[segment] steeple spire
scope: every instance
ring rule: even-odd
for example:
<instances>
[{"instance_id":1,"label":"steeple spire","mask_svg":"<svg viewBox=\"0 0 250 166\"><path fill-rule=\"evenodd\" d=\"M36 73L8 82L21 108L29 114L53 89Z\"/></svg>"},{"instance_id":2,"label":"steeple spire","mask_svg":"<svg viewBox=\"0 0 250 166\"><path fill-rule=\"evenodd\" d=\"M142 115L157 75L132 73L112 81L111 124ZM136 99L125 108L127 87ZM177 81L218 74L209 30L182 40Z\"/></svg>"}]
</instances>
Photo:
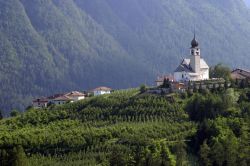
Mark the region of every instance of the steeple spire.
<instances>
[{"instance_id":1,"label":"steeple spire","mask_svg":"<svg viewBox=\"0 0 250 166\"><path fill-rule=\"evenodd\" d=\"M194 37L192 41L191 42L191 48L195 48L199 46L199 44L197 40L196 39L196 32L194 28Z\"/></svg>"},{"instance_id":2,"label":"steeple spire","mask_svg":"<svg viewBox=\"0 0 250 166\"><path fill-rule=\"evenodd\" d=\"M196 30L194 26L194 39L196 39Z\"/></svg>"}]
</instances>

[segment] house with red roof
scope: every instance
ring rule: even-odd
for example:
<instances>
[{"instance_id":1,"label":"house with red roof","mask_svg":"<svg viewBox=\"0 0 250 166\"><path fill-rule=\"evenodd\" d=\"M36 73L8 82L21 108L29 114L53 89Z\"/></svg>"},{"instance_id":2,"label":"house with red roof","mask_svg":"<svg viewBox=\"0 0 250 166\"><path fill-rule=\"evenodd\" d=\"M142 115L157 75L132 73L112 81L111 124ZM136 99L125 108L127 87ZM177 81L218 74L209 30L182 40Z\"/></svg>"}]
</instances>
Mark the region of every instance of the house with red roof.
<instances>
[{"instance_id":1,"label":"house with red roof","mask_svg":"<svg viewBox=\"0 0 250 166\"><path fill-rule=\"evenodd\" d=\"M85 94L82 93L77 91L73 91L68 93L62 94L56 94L48 97L44 97L33 100L33 107L36 108L45 108L50 104L58 105L62 105L66 103L74 102L82 100L86 99L85 98Z\"/></svg>"},{"instance_id":2,"label":"house with red roof","mask_svg":"<svg viewBox=\"0 0 250 166\"><path fill-rule=\"evenodd\" d=\"M250 79L250 71L249 70L241 69L238 68L234 70L231 72L231 78L235 80L239 80Z\"/></svg>"},{"instance_id":3,"label":"house with red roof","mask_svg":"<svg viewBox=\"0 0 250 166\"><path fill-rule=\"evenodd\" d=\"M64 95L60 96L54 98L49 101L49 103L57 105L63 105L63 104L72 102L74 101L70 98Z\"/></svg>"},{"instance_id":4,"label":"house with red roof","mask_svg":"<svg viewBox=\"0 0 250 166\"><path fill-rule=\"evenodd\" d=\"M106 94L110 94L112 90L111 88L105 87L99 87L92 90L92 91L94 94L94 96L97 96Z\"/></svg>"},{"instance_id":5,"label":"house with red roof","mask_svg":"<svg viewBox=\"0 0 250 166\"><path fill-rule=\"evenodd\" d=\"M48 105L48 98L44 97L43 97L33 100L33 107L36 108L46 108Z\"/></svg>"},{"instance_id":6,"label":"house with red roof","mask_svg":"<svg viewBox=\"0 0 250 166\"><path fill-rule=\"evenodd\" d=\"M77 91L74 91L67 93L64 95L71 99L75 102L75 101L84 100L86 95L83 93Z\"/></svg>"}]
</instances>

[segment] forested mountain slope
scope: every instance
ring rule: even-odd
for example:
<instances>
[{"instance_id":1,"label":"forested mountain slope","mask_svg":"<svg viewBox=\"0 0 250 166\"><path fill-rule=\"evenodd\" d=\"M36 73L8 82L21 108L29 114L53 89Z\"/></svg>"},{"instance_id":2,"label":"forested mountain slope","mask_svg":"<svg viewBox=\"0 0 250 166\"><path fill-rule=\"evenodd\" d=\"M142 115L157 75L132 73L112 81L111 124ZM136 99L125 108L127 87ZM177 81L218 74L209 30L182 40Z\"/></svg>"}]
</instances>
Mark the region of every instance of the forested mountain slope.
<instances>
[{"instance_id":1,"label":"forested mountain slope","mask_svg":"<svg viewBox=\"0 0 250 166\"><path fill-rule=\"evenodd\" d=\"M197 35L201 44L203 57L208 60L210 65L221 62L234 66L247 67L249 63L247 59L250 51L250 16L249 11L242 0L208 0L204 1L184 0L126 0L121 1L113 0L40 0L35 1L27 0L0 0L0 96L0 107L5 110L9 110L13 108L22 108L28 105L33 96L48 95L52 93L65 91L74 89L79 90L93 88L100 85L104 85L116 88L132 87L144 83L152 83L157 74L173 71L181 58L188 55L189 42L192 38L194 26L197 30Z\"/></svg>"}]
</instances>

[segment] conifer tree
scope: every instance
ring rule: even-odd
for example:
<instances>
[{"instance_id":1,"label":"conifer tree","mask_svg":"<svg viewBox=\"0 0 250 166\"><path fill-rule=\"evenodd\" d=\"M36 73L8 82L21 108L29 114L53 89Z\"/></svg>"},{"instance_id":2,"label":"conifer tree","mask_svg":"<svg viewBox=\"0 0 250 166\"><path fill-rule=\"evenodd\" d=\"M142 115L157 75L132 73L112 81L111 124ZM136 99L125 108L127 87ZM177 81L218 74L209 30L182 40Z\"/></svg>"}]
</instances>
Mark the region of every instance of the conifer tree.
<instances>
[{"instance_id":1,"label":"conifer tree","mask_svg":"<svg viewBox=\"0 0 250 166\"><path fill-rule=\"evenodd\" d=\"M177 159L176 162L176 166L182 166L187 165L187 156L185 148L185 143L183 141L179 141L176 146L175 148L176 150L176 155Z\"/></svg>"},{"instance_id":2,"label":"conifer tree","mask_svg":"<svg viewBox=\"0 0 250 166\"><path fill-rule=\"evenodd\" d=\"M202 88L202 83L200 83L198 91L200 93L202 93L203 87Z\"/></svg>"},{"instance_id":3,"label":"conifer tree","mask_svg":"<svg viewBox=\"0 0 250 166\"><path fill-rule=\"evenodd\" d=\"M1 149L0 152L0 164L1 166L5 166L8 165L8 159L9 161L8 156L8 154L5 149Z\"/></svg>"},{"instance_id":4,"label":"conifer tree","mask_svg":"<svg viewBox=\"0 0 250 166\"><path fill-rule=\"evenodd\" d=\"M15 110L12 110L10 114L12 118L13 117L17 117L15 116L19 115L19 111L14 109Z\"/></svg>"},{"instance_id":5,"label":"conifer tree","mask_svg":"<svg viewBox=\"0 0 250 166\"><path fill-rule=\"evenodd\" d=\"M201 144L200 150L200 154L199 152L201 165L207 166L211 166L211 163L209 158L210 152L210 148L207 144L207 143L206 139L202 145Z\"/></svg>"},{"instance_id":6,"label":"conifer tree","mask_svg":"<svg viewBox=\"0 0 250 166\"><path fill-rule=\"evenodd\" d=\"M195 85L194 84L193 92L196 93L198 92L197 86Z\"/></svg>"},{"instance_id":7,"label":"conifer tree","mask_svg":"<svg viewBox=\"0 0 250 166\"><path fill-rule=\"evenodd\" d=\"M212 145L211 150L211 154L212 162L217 165L222 165L224 163L225 159L224 152L224 148L222 144L217 140L214 141L216 142Z\"/></svg>"},{"instance_id":8,"label":"conifer tree","mask_svg":"<svg viewBox=\"0 0 250 166\"><path fill-rule=\"evenodd\" d=\"M167 149L166 145L162 145L161 152L160 152L162 163L161 161L161 166L174 166L175 164L175 162L174 162L170 152L168 148Z\"/></svg>"},{"instance_id":9,"label":"conifer tree","mask_svg":"<svg viewBox=\"0 0 250 166\"><path fill-rule=\"evenodd\" d=\"M140 86L140 91L141 93L145 93L147 89L146 84L145 86L144 84Z\"/></svg>"},{"instance_id":10,"label":"conifer tree","mask_svg":"<svg viewBox=\"0 0 250 166\"><path fill-rule=\"evenodd\" d=\"M227 79L225 82L225 87L224 85L225 89L227 89L229 88L229 81Z\"/></svg>"},{"instance_id":11,"label":"conifer tree","mask_svg":"<svg viewBox=\"0 0 250 166\"><path fill-rule=\"evenodd\" d=\"M170 86L170 82L169 79L164 78L164 79L163 83L162 88L170 88L171 84Z\"/></svg>"},{"instance_id":12,"label":"conifer tree","mask_svg":"<svg viewBox=\"0 0 250 166\"><path fill-rule=\"evenodd\" d=\"M212 91L213 93L217 91L217 88L215 83L214 82L212 89Z\"/></svg>"},{"instance_id":13,"label":"conifer tree","mask_svg":"<svg viewBox=\"0 0 250 166\"><path fill-rule=\"evenodd\" d=\"M3 119L2 109L1 111L0 109L0 120Z\"/></svg>"},{"instance_id":14,"label":"conifer tree","mask_svg":"<svg viewBox=\"0 0 250 166\"><path fill-rule=\"evenodd\" d=\"M225 159L227 164L230 165L237 165L237 163L236 162L239 151L238 150L238 143L237 139L233 133L230 133L227 137L223 142L225 149L224 147L225 151Z\"/></svg>"},{"instance_id":15,"label":"conifer tree","mask_svg":"<svg viewBox=\"0 0 250 166\"><path fill-rule=\"evenodd\" d=\"M27 160L26 155L22 146L18 145L20 146L14 147L12 155L13 159L13 166L27 166Z\"/></svg>"},{"instance_id":16,"label":"conifer tree","mask_svg":"<svg viewBox=\"0 0 250 166\"><path fill-rule=\"evenodd\" d=\"M151 152L147 149L146 149L144 153L145 153L145 158L144 165L147 166L153 166L153 157Z\"/></svg>"},{"instance_id":17,"label":"conifer tree","mask_svg":"<svg viewBox=\"0 0 250 166\"><path fill-rule=\"evenodd\" d=\"M240 88L245 89L243 88L247 88L248 84L248 83L247 79L242 79L244 80L241 80L240 84Z\"/></svg>"},{"instance_id":18,"label":"conifer tree","mask_svg":"<svg viewBox=\"0 0 250 166\"><path fill-rule=\"evenodd\" d=\"M235 84L237 88L238 86L239 88L240 80L236 78Z\"/></svg>"}]
</instances>

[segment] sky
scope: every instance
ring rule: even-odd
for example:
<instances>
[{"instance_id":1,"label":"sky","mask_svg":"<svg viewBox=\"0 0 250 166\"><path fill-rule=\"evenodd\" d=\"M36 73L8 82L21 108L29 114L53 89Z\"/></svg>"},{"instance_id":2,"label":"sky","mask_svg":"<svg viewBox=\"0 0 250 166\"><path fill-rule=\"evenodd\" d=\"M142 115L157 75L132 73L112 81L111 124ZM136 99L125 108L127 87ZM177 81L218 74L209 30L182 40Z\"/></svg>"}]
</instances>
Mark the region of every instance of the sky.
<instances>
[{"instance_id":1,"label":"sky","mask_svg":"<svg viewBox=\"0 0 250 166\"><path fill-rule=\"evenodd\" d=\"M250 7L250 0L243 0L247 3L248 7Z\"/></svg>"}]
</instances>

